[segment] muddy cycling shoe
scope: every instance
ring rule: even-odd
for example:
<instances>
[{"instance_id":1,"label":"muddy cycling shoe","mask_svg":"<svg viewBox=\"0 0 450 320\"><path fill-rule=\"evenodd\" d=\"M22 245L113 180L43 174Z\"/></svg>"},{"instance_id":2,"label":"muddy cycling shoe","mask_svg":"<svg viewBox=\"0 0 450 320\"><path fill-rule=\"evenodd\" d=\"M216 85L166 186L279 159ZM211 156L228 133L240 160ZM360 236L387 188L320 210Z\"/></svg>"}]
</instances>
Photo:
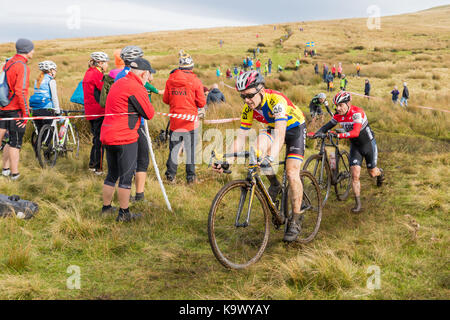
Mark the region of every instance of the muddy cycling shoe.
<instances>
[{"instance_id":1,"label":"muddy cycling shoe","mask_svg":"<svg viewBox=\"0 0 450 320\"><path fill-rule=\"evenodd\" d=\"M2 175L6 177L10 176L11 172L9 168L3 168L2 171Z\"/></svg>"},{"instance_id":2,"label":"muddy cycling shoe","mask_svg":"<svg viewBox=\"0 0 450 320\"><path fill-rule=\"evenodd\" d=\"M299 217L296 217L291 219L288 223L287 229L284 235L283 241L286 242L292 242L296 240L301 231L301 220L303 220Z\"/></svg>"},{"instance_id":3,"label":"muddy cycling shoe","mask_svg":"<svg viewBox=\"0 0 450 320\"><path fill-rule=\"evenodd\" d=\"M361 204L360 197L356 197L355 195L355 207L351 209L351 212L354 213L360 213L362 211L362 207Z\"/></svg>"},{"instance_id":4,"label":"muddy cycling shoe","mask_svg":"<svg viewBox=\"0 0 450 320\"><path fill-rule=\"evenodd\" d=\"M116 213L118 209L117 207L114 207L110 205L108 206L103 206L101 211L101 215L105 215L114 214Z\"/></svg>"},{"instance_id":5,"label":"muddy cycling shoe","mask_svg":"<svg viewBox=\"0 0 450 320\"><path fill-rule=\"evenodd\" d=\"M385 180L385 177L383 169L380 168L381 175L376 177L377 179L377 186L380 187L382 186Z\"/></svg>"},{"instance_id":6,"label":"muddy cycling shoe","mask_svg":"<svg viewBox=\"0 0 450 320\"><path fill-rule=\"evenodd\" d=\"M274 200L274 203L276 199L281 190L281 185L270 185L268 192L273 202Z\"/></svg>"},{"instance_id":7,"label":"muddy cycling shoe","mask_svg":"<svg viewBox=\"0 0 450 320\"><path fill-rule=\"evenodd\" d=\"M142 217L142 214L138 213L133 213L129 212L129 209L123 210L124 209L119 209L119 213L116 219L117 222L129 222L137 220Z\"/></svg>"}]
</instances>

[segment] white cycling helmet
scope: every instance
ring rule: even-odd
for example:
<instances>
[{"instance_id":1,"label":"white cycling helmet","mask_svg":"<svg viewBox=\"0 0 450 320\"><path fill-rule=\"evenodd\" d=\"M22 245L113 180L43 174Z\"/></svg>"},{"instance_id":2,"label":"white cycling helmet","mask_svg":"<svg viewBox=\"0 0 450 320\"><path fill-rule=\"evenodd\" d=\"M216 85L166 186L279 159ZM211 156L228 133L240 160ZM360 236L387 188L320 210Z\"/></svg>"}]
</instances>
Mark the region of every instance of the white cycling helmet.
<instances>
[{"instance_id":1,"label":"white cycling helmet","mask_svg":"<svg viewBox=\"0 0 450 320\"><path fill-rule=\"evenodd\" d=\"M38 66L39 70L44 71L49 71L53 69L55 70L57 69L57 65L52 61L48 60L47 61L43 61L38 64Z\"/></svg>"},{"instance_id":2,"label":"white cycling helmet","mask_svg":"<svg viewBox=\"0 0 450 320\"><path fill-rule=\"evenodd\" d=\"M247 89L256 87L261 84L265 85L265 81L262 75L256 71L247 71L237 77L236 82L236 88L238 91L242 91Z\"/></svg>"},{"instance_id":3,"label":"white cycling helmet","mask_svg":"<svg viewBox=\"0 0 450 320\"><path fill-rule=\"evenodd\" d=\"M325 93L319 93L317 96L317 98L322 99L326 100L325 99L327 98Z\"/></svg>"},{"instance_id":4,"label":"white cycling helmet","mask_svg":"<svg viewBox=\"0 0 450 320\"><path fill-rule=\"evenodd\" d=\"M105 62L109 61L109 58L107 54L103 52L92 52L90 56L92 60L93 60L97 62Z\"/></svg>"},{"instance_id":5,"label":"white cycling helmet","mask_svg":"<svg viewBox=\"0 0 450 320\"><path fill-rule=\"evenodd\" d=\"M121 51L120 56L123 61L128 64L129 63L136 59L136 58L143 57L144 53L142 49L140 47L136 46L125 46Z\"/></svg>"}]
</instances>

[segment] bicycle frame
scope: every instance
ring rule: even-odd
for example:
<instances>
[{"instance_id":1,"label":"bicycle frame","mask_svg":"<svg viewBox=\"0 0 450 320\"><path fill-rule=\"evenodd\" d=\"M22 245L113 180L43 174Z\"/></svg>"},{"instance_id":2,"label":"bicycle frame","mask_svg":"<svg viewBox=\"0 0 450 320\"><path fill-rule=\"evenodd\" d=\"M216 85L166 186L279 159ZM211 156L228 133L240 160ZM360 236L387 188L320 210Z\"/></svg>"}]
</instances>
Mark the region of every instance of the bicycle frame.
<instances>
[{"instance_id":1,"label":"bicycle frame","mask_svg":"<svg viewBox=\"0 0 450 320\"><path fill-rule=\"evenodd\" d=\"M337 174L339 171L339 166L341 155L342 155L338 146L339 144L339 139L336 138L336 141L334 141L333 137L328 137L331 143L327 144L326 141L327 138L323 138L321 144L320 150L318 154L322 156L321 169L321 175L323 174L324 170L325 161L330 165L328 154L325 148L328 147L334 147L335 151L336 166L334 170L330 170L331 172L331 183L332 185L336 185L338 181L337 180L338 176Z\"/></svg>"}]
</instances>

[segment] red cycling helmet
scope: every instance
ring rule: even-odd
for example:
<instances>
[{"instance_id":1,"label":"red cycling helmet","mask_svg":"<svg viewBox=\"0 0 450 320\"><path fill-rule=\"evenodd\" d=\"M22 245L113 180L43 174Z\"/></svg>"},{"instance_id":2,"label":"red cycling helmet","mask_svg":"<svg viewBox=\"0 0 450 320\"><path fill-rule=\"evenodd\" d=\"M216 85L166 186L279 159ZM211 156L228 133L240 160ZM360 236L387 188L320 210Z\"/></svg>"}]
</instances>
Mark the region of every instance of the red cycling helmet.
<instances>
[{"instance_id":1,"label":"red cycling helmet","mask_svg":"<svg viewBox=\"0 0 450 320\"><path fill-rule=\"evenodd\" d=\"M351 95L350 93L345 91L341 91L334 97L333 102L336 106L337 105L341 103L347 103L351 101Z\"/></svg>"}]
</instances>

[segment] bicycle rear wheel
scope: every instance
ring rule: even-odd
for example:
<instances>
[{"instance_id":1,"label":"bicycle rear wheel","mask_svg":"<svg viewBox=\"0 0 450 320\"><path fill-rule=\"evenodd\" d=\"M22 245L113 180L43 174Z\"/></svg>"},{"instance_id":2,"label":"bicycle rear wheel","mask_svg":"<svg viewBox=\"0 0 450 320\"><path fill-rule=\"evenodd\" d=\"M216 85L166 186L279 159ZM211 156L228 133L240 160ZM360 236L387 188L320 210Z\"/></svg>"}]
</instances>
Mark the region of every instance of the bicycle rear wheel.
<instances>
[{"instance_id":1,"label":"bicycle rear wheel","mask_svg":"<svg viewBox=\"0 0 450 320\"><path fill-rule=\"evenodd\" d=\"M236 220L239 209L241 212L239 223L244 223L247 217L250 194L250 182L243 180L239 180L230 182L219 191L212 203L208 219L208 233L210 245L215 256L221 264L228 268L235 269L242 269L248 267L258 261L261 257L267 245L270 231L269 222L269 218L270 212L265 198L260 190L256 187L251 208L249 225L245 227L241 226L236 226Z\"/></svg>"},{"instance_id":2,"label":"bicycle rear wheel","mask_svg":"<svg viewBox=\"0 0 450 320\"><path fill-rule=\"evenodd\" d=\"M324 207L330 194L331 184L331 170L329 165L327 161L325 162L322 171L322 155L316 154L309 157L306 161L302 169L311 172L316 179L319 185L321 191L322 205Z\"/></svg>"},{"instance_id":3,"label":"bicycle rear wheel","mask_svg":"<svg viewBox=\"0 0 450 320\"><path fill-rule=\"evenodd\" d=\"M46 166L53 167L56 163L57 155L57 138L54 132L54 128L50 125L47 124L42 127L39 133L37 143L37 156L40 166L43 168L48 167Z\"/></svg>"},{"instance_id":4,"label":"bicycle rear wheel","mask_svg":"<svg viewBox=\"0 0 450 320\"><path fill-rule=\"evenodd\" d=\"M302 170L300 173L300 177L303 185L303 193L301 211L302 215L301 226L301 230L296 240L297 242L305 244L311 242L317 234L320 226L322 215L322 208L321 191L318 182L310 172ZM290 197L287 197L285 206L287 211L287 216L289 219L292 215L292 206Z\"/></svg>"},{"instance_id":5,"label":"bicycle rear wheel","mask_svg":"<svg viewBox=\"0 0 450 320\"><path fill-rule=\"evenodd\" d=\"M339 172L337 174L337 182L335 185L335 190L338 201L345 201L348 197L351 184L351 174L349 160L349 152L345 151L341 151L338 159L336 159L339 168Z\"/></svg>"}]
</instances>

